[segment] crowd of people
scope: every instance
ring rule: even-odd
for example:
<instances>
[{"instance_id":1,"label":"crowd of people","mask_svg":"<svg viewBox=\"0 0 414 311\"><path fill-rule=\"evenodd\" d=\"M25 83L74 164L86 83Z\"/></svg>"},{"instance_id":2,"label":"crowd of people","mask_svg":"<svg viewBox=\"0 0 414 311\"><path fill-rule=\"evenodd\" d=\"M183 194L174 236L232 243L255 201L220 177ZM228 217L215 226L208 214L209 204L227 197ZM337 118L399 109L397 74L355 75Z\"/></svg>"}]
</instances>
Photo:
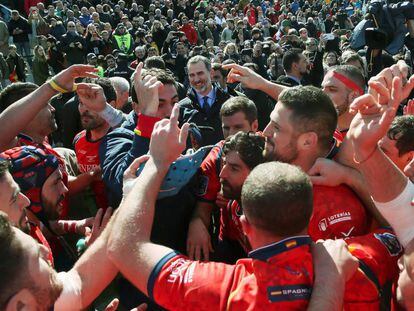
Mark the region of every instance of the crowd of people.
<instances>
[{"instance_id":1,"label":"crowd of people","mask_svg":"<svg viewBox=\"0 0 414 311\"><path fill-rule=\"evenodd\" d=\"M404 14L398 52L387 37L382 14L372 11L373 2L304 0L252 1L121 0L116 3L109 0L41 1L3 2L9 9L0 20L0 173L0 310L312 310L414 310L414 94L413 56L414 44L414 14ZM411 3L383 3L385 13L392 5L408 13ZM365 21L372 21L376 27L361 30ZM365 30L365 43L355 44Z\"/></svg>"}]
</instances>

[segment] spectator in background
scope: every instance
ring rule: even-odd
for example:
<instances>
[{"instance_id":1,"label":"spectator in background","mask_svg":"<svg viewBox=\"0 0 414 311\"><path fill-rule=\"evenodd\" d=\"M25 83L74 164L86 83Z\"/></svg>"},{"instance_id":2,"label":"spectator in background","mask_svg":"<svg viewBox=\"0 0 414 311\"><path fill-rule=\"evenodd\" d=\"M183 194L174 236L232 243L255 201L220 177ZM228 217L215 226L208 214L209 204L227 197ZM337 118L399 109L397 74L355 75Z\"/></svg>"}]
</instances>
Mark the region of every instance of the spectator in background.
<instances>
[{"instance_id":1,"label":"spectator in background","mask_svg":"<svg viewBox=\"0 0 414 311\"><path fill-rule=\"evenodd\" d=\"M9 79L11 83L19 81L23 82L26 81L26 64L22 56L17 53L17 49L15 45L10 45L9 48L9 53L6 59L7 65L8 65L9 75Z\"/></svg>"},{"instance_id":2,"label":"spectator in background","mask_svg":"<svg viewBox=\"0 0 414 311\"><path fill-rule=\"evenodd\" d=\"M65 67L65 54L61 51L60 51L56 45L57 41L53 36L48 36L47 41L47 61L49 65L52 69L54 74L56 74L63 70Z\"/></svg>"},{"instance_id":3,"label":"spectator in background","mask_svg":"<svg viewBox=\"0 0 414 311\"><path fill-rule=\"evenodd\" d=\"M83 64L85 60L85 40L76 29L75 22L68 22L67 27L67 34L63 35L58 47L60 51L66 54L66 59L69 65L76 64Z\"/></svg>"},{"instance_id":4,"label":"spectator in background","mask_svg":"<svg viewBox=\"0 0 414 311\"><path fill-rule=\"evenodd\" d=\"M32 67L32 71L34 82L34 83L38 85L42 85L50 76L49 68L48 66L47 59L44 48L40 45L36 45L34 48L34 54Z\"/></svg>"},{"instance_id":5,"label":"spectator in background","mask_svg":"<svg viewBox=\"0 0 414 311\"><path fill-rule=\"evenodd\" d=\"M31 32L31 28L27 20L23 19L19 14L19 12L15 10L11 12L11 19L8 25L9 33L13 38L13 42L17 49L17 53L22 56L24 56L28 61L31 65L31 52L29 40L29 35Z\"/></svg>"},{"instance_id":6,"label":"spectator in background","mask_svg":"<svg viewBox=\"0 0 414 311\"><path fill-rule=\"evenodd\" d=\"M0 18L0 53L2 53L5 58L8 55L9 51L8 52L9 38L9 32L7 24L2 20Z\"/></svg>"}]
</instances>

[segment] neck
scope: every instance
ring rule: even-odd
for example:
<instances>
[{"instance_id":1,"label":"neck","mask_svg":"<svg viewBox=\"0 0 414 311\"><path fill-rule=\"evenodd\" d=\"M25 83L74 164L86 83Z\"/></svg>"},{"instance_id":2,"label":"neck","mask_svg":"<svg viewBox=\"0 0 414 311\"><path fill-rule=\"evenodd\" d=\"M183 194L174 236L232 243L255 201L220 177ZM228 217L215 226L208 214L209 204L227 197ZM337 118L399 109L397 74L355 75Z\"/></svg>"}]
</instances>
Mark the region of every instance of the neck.
<instances>
[{"instance_id":1,"label":"neck","mask_svg":"<svg viewBox=\"0 0 414 311\"><path fill-rule=\"evenodd\" d=\"M109 124L105 122L104 125L89 131L90 133L90 138L92 141L96 141L100 139L105 136L110 128Z\"/></svg>"},{"instance_id":2,"label":"neck","mask_svg":"<svg viewBox=\"0 0 414 311\"><path fill-rule=\"evenodd\" d=\"M287 238L288 237L283 237L275 236L261 230L256 231L256 229L254 233L253 233L251 238L249 238L249 241L251 245L253 250L273 244L278 242ZM296 234L295 234L291 236L304 235L308 235L307 230L302 230L302 231Z\"/></svg>"},{"instance_id":3,"label":"neck","mask_svg":"<svg viewBox=\"0 0 414 311\"><path fill-rule=\"evenodd\" d=\"M347 112L346 112L342 114L342 115L338 117L338 122L337 126L338 130L342 131L343 130L348 130L352 121L352 120L354 116L351 114Z\"/></svg>"},{"instance_id":4,"label":"neck","mask_svg":"<svg viewBox=\"0 0 414 311\"><path fill-rule=\"evenodd\" d=\"M298 72L291 72L286 74L296 78L300 81L302 79L302 75Z\"/></svg>"},{"instance_id":5,"label":"neck","mask_svg":"<svg viewBox=\"0 0 414 311\"><path fill-rule=\"evenodd\" d=\"M300 167L304 172L308 172L316 162L317 158L325 158L329 150L315 150L315 151L307 153L301 156L297 156L299 157L291 163L289 163Z\"/></svg>"}]
</instances>

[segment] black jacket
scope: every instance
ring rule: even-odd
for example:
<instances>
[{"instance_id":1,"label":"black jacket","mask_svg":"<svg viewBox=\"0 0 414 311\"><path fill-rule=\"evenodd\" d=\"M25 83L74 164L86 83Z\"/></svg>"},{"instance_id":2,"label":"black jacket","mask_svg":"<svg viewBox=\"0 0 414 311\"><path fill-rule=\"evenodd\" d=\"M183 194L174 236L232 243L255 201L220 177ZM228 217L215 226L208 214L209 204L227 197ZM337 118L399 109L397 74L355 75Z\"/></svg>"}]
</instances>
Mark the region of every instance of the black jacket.
<instances>
[{"instance_id":1,"label":"black jacket","mask_svg":"<svg viewBox=\"0 0 414 311\"><path fill-rule=\"evenodd\" d=\"M293 79L287 76L283 75L277 78L276 83L291 87L299 85L299 83Z\"/></svg>"},{"instance_id":2,"label":"black jacket","mask_svg":"<svg viewBox=\"0 0 414 311\"><path fill-rule=\"evenodd\" d=\"M214 130L202 130L203 141L202 145L213 145L223 139L222 126L221 128L220 110L223 103L232 96L225 92L217 85L213 85L216 91L216 97L208 115L203 111L194 89L190 88L188 92L187 97L179 102L180 110L180 117L179 121L181 125L186 122L193 123L199 126L205 126L212 127Z\"/></svg>"}]
</instances>

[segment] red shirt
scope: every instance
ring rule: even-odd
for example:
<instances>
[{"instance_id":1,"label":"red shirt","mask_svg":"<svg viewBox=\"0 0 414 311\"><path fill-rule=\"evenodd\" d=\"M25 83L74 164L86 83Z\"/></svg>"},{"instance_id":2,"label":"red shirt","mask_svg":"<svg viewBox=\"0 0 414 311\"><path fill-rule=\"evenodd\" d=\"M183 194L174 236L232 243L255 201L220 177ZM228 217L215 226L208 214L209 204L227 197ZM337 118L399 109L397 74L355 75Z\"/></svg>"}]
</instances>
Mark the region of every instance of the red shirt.
<instances>
[{"instance_id":1,"label":"red shirt","mask_svg":"<svg viewBox=\"0 0 414 311\"><path fill-rule=\"evenodd\" d=\"M53 265L54 267L54 260L52 250L47 240L46 239L38 226L32 223L29 223L30 227L30 236L33 238L48 249L48 260L52 267Z\"/></svg>"},{"instance_id":2,"label":"red shirt","mask_svg":"<svg viewBox=\"0 0 414 311\"><path fill-rule=\"evenodd\" d=\"M170 310L306 310L311 294L313 283L313 270L312 257L310 251L310 238L306 236L297 236L257 249L249 254L249 258L238 260L235 265L212 262L201 262L193 261L182 255L178 255L174 252L161 259L152 272L148 282L148 293L150 298L163 307Z\"/></svg>"},{"instance_id":3,"label":"red shirt","mask_svg":"<svg viewBox=\"0 0 414 311\"><path fill-rule=\"evenodd\" d=\"M394 233L391 229L378 229L373 232L363 236L349 238L344 240L348 245L349 252L359 260L360 264L359 268L355 275L347 282L344 297L344 311L353 310L371 310L376 311L380 310L380 296L386 294L383 292L385 283L392 283L398 279L399 273L397 262L401 255L403 250Z\"/></svg>"},{"instance_id":4,"label":"red shirt","mask_svg":"<svg viewBox=\"0 0 414 311\"><path fill-rule=\"evenodd\" d=\"M66 170L65 161L63 157L51 147L49 143L45 140L43 143L39 144L33 141L31 137L20 133L17 137L18 139L17 146L33 146L42 150L47 154L54 155L58 160L59 164L59 168L62 175L62 180L66 187L68 187L68 174ZM60 216L61 219L65 219L67 217L69 210L69 204L66 195L62 203L62 212Z\"/></svg>"},{"instance_id":5,"label":"red shirt","mask_svg":"<svg viewBox=\"0 0 414 311\"><path fill-rule=\"evenodd\" d=\"M363 204L353 191L349 187L342 185L335 187L313 185L313 197L314 206L308 229L308 233L314 241L321 239L333 239L364 235L369 232L369 221Z\"/></svg>"},{"instance_id":6,"label":"red shirt","mask_svg":"<svg viewBox=\"0 0 414 311\"><path fill-rule=\"evenodd\" d=\"M74 139L74 146L80 172L85 173L92 171L92 170L100 167L99 148L101 143L101 139L96 141L90 141L90 133L85 130L76 135ZM91 187L94 194L97 207L106 210L108 206L108 202L104 181L100 180L92 182Z\"/></svg>"},{"instance_id":7,"label":"red shirt","mask_svg":"<svg viewBox=\"0 0 414 311\"><path fill-rule=\"evenodd\" d=\"M236 200L230 200L227 205L221 209L220 228L219 236L220 240L226 239L238 241L247 254L251 249L250 243L249 243L247 238L242 229L242 226L240 221L240 217L242 214L242 210L240 206Z\"/></svg>"}]
</instances>

